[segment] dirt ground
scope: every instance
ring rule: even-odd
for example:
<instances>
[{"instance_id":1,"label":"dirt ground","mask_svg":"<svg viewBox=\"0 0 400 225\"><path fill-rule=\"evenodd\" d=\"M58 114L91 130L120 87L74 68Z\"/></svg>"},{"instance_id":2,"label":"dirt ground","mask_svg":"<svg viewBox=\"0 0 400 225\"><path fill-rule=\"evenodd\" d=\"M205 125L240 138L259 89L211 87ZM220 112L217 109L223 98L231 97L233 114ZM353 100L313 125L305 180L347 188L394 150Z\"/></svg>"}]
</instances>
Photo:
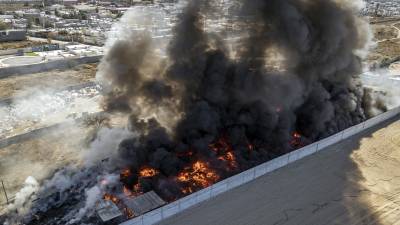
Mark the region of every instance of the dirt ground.
<instances>
[{"instance_id":1,"label":"dirt ground","mask_svg":"<svg viewBox=\"0 0 400 225\"><path fill-rule=\"evenodd\" d=\"M372 62L375 61L379 63L383 63L386 60L391 60L395 58L400 56L400 39L389 39L384 41L377 43L377 47L371 51L369 55L367 60Z\"/></svg>"},{"instance_id":2,"label":"dirt ground","mask_svg":"<svg viewBox=\"0 0 400 225\"><path fill-rule=\"evenodd\" d=\"M163 225L197 225L201 224L214 225L308 225L400 225L400 122L397 117L397 121L392 120L330 147L324 150L271 173L263 176L247 184L222 194L210 200L189 209L176 216L159 223Z\"/></svg>"},{"instance_id":3,"label":"dirt ground","mask_svg":"<svg viewBox=\"0 0 400 225\"><path fill-rule=\"evenodd\" d=\"M368 64L374 67L388 66L391 62L400 57L400 25L399 20L391 20L387 22L382 22L374 24L371 24L371 28L373 32L374 36L374 40L376 44L375 48L371 49L369 54L366 60L367 60Z\"/></svg>"},{"instance_id":4,"label":"dirt ground","mask_svg":"<svg viewBox=\"0 0 400 225\"><path fill-rule=\"evenodd\" d=\"M46 42L41 42L26 40L27 41L9 42L0 42L0 50L16 49L21 48L25 48L30 47L37 46L45 44L49 44Z\"/></svg>"},{"instance_id":5,"label":"dirt ground","mask_svg":"<svg viewBox=\"0 0 400 225\"><path fill-rule=\"evenodd\" d=\"M62 70L55 70L44 72L26 75L19 75L5 78L0 80L0 99L12 97L12 96L27 95L31 92L38 90L49 89L47 88L55 89L87 82L94 80L97 68L97 64L84 64L76 67L72 69Z\"/></svg>"},{"instance_id":6,"label":"dirt ground","mask_svg":"<svg viewBox=\"0 0 400 225\"><path fill-rule=\"evenodd\" d=\"M394 28L389 25L390 26L384 25L372 25L372 27L374 31L374 35L375 39L379 41L380 40L390 39L395 38L398 36L398 31Z\"/></svg>"},{"instance_id":7,"label":"dirt ground","mask_svg":"<svg viewBox=\"0 0 400 225\"><path fill-rule=\"evenodd\" d=\"M68 124L41 135L0 149L0 180L3 180L7 190L8 195L12 198L21 188L25 180L29 176L34 175L36 179L40 182L52 175L58 169L71 164L79 164L81 159L80 154L83 150L88 148L89 144L95 137L96 133L100 128L107 127L124 127L128 119L126 114L114 114L106 117L94 118L86 118L83 123L79 123L78 127L76 123ZM6 200L2 190L0 188L0 214L5 205Z\"/></svg>"},{"instance_id":8,"label":"dirt ground","mask_svg":"<svg viewBox=\"0 0 400 225\"><path fill-rule=\"evenodd\" d=\"M67 126L54 131L40 137L25 141L0 149L0 177L4 182L9 196L13 196L21 187L27 177L34 174L36 179L40 180L44 179L57 169L71 163L76 163L77 158L76 156L82 148L86 136L87 130L83 129L76 129ZM0 205L5 203L5 198L2 191L0 191Z\"/></svg>"}]
</instances>

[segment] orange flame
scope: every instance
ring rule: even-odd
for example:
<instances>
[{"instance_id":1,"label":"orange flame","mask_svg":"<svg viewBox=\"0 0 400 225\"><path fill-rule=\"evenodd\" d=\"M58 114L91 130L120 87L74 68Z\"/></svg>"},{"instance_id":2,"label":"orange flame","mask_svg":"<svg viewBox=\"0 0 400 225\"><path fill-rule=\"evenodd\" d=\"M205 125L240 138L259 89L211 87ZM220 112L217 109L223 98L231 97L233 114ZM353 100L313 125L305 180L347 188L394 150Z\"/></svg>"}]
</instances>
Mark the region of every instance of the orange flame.
<instances>
[{"instance_id":1,"label":"orange flame","mask_svg":"<svg viewBox=\"0 0 400 225\"><path fill-rule=\"evenodd\" d=\"M294 138L301 138L301 134L297 132L294 132L293 135Z\"/></svg>"},{"instance_id":2,"label":"orange flame","mask_svg":"<svg viewBox=\"0 0 400 225\"><path fill-rule=\"evenodd\" d=\"M201 161L197 161L190 167L185 168L184 171L179 174L178 173L177 180L180 182L185 183L188 185L187 187L182 189L183 194L192 193L194 189L199 188L205 188L209 186L218 181L220 177L219 176L215 171L209 168L207 163Z\"/></svg>"},{"instance_id":3,"label":"orange flame","mask_svg":"<svg viewBox=\"0 0 400 225\"><path fill-rule=\"evenodd\" d=\"M226 152L233 151L233 150L227 139L223 137L221 137L214 143L209 144L209 148L217 153L224 152Z\"/></svg>"},{"instance_id":4,"label":"orange flame","mask_svg":"<svg viewBox=\"0 0 400 225\"><path fill-rule=\"evenodd\" d=\"M120 201L120 199L119 199L114 195L106 193L105 193L103 197L103 199L110 201L111 201L116 204L118 204Z\"/></svg>"},{"instance_id":5,"label":"orange flame","mask_svg":"<svg viewBox=\"0 0 400 225\"><path fill-rule=\"evenodd\" d=\"M237 164L235 154L234 156L233 152L228 152L223 156L218 157L219 160L224 161L228 163L228 170L232 170L236 168L237 168L238 165Z\"/></svg>"},{"instance_id":6,"label":"orange flame","mask_svg":"<svg viewBox=\"0 0 400 225\"><path fill-rule=\"evenodd\" d=\"M134 211L128 208L129 207L124 207L123 212L124 210L124 213L127 217L129 219L133 218L135 216L133 212Z\"/></svg>"},{"instance_id":7,"label":"orange flame","mask_svg":"<svg viewBox=\"0 0 400 225\"><path fill-rule=\"evenodd\" d=\"M111 201L115 204L121 209L123 209L124 214L126 215L128 219L133 218L135 216L132 210L127 207L121 200L114 195L107 193L106 192L103 196L103 199L106 200ZM130 191L128 189L124 187L124 192L126 191Z\"/></svg>"},{"instance_id":8,"label":"orange flame","mask_svg":"<svg viewBox=\"0 0 400 225\"><path fill-rule=\"evenodd\" d=\"M230 171L236 169L238 165L237 166L236 158L233 152L233 150L227 139L223 137L222 137L216 141L216 142L209 145L210 149L217 153L219 161L220 160L228 163L228 167L227 170Z\"/></svg>"},{"instance_id":9,"label":"orange flame","mask_svg":"<svg viewBox=\"0 0 400 225\"><path fill-rule=\"evenodd\" d=\"M120 174L120 177L123 178L127 178L131 176L132 174L129 168L125 168L127 169L122 170Z\"/></svg>"},{"instance_id":10,"label":"orange flame","mask_svg":"<svg viewBox=\"0 0 400 225\"><path fill-rule=\"evenodd\" d=\"M299 132L295 131L292 135L292 140L290 141L290 145L295 148L302 147L302 136Z\"/></svg>"},{"instance_id":11,"label":"orange flame","mask_svg":"<svg viewBox=\"0 0 400 225\"><path fill-rule=\"evenodd\" d=\"M144 167L146 168L141 169L139 173L140 177L145 177L145 178L149 177L153 177L157 175L159 173L156 169L147 167L148 168Z\"/></svg>"}]
</instances>

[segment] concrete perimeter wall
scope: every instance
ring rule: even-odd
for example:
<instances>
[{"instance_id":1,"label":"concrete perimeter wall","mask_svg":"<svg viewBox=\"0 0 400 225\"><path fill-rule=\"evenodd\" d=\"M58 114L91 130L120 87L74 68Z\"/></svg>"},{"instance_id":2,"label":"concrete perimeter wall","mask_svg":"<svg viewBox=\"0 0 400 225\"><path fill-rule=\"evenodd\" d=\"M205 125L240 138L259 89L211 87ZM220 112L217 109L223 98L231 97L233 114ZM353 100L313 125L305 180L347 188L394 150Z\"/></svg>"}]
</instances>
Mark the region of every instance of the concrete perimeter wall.
<instances>
[{"instance_id":1,"label":"concrete perimeter wall","mask_svg":"<svg viewBox=\"0 0 400 225\"><path fill-rule=\"evenodd\" d=\"M362 123L347 129L329 137L287 154L274 159L236 175L221 181L209 187L194 193L176 201L138 217L120 224L121 225L151 225L181 212L186 209L202 202L210 199L222 193L244 184L270 172L285 166L291 163L322 150L327 147L350 137L400 114L400 107L398 107L368 120Z\"/></svg>"},{"instance_id":2,"label":"concrete perimeter wall","mask_svg":"<svg viewBox=\"0 0 400 225\"><path fill-rule=\"evenodd\" d=\"M52 61L41 63L29 65L9 67L0 68L0 79L8 77L14 75L21 75L35 73L57 69L66 69L74 67L81 64L91 63L95 63L100 61L103 56L101 55L97 55L99 56L91 56L79 58L70 58Z\"/></svg>"}]
</instances>

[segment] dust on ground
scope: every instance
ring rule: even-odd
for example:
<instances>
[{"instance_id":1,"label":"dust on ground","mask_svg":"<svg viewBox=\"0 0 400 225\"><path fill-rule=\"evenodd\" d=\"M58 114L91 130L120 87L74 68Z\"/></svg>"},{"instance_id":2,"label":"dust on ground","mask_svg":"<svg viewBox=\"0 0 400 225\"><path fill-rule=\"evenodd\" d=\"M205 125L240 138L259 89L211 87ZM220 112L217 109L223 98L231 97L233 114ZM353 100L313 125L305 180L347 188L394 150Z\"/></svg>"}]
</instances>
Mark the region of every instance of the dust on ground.
<instances>
[{"instance_id":1,"label":"dust on ground","mask_svg":"<svg viewBox=\"0 0 400 225\"><path fill-rule=\"evenodd\" d=\"M30 90L40 89L41 90L50 88L55 89L62 88L68 86L75 85L91 81L94 81L97 68L97 64L82 64L71 69L59 70L55 70L25 75L18 75L0 79L0 99L5 98L16 97L21 94L28 95Z\"/></svg>"},{"instance_id":2,"label":"dust on ground","mask_svg":"<svg viewBox=\"0 0 400 225\"><path fill-rule=\"evenodd\" d=\"M12 197L21 187L27 177L33 175L40 181L49 176L57 169L72 163L78 163L77 155L81 151L87 135L90 129L67 127L62 128L48 133L42 136L25 141L0 149L0 177L4 182L9 197ZM5 203L5 197L1 190L0 205Z\"/></svg>"}]
</instances>

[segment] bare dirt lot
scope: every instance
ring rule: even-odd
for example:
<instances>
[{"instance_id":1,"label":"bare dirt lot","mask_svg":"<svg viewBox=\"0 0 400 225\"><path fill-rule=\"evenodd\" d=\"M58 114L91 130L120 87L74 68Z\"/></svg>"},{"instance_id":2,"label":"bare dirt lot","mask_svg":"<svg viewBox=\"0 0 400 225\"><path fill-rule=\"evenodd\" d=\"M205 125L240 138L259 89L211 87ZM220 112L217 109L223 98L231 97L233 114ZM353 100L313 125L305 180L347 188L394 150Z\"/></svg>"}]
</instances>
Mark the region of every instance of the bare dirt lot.
<instances>
[{"instance_id":1,"label":"bare dirt lot","mask_svg":"<svg viewBox=\"0 0 400 225\"><path fill-rule=\"evenodd\" d=\"M45 135L0 149L0 179L4 180L9 197L12 197L21 187L25 180L28 176L35 175L36 179L41 180L50 175L56 169L71 163L75 163L77 159L77 155L82 148L87 132L85 129L76 129L72 127L65 126L65 127L50 132ZM1 190L0 205L5 203L5 198Z\"/></svg>"},{"instance_id":2,"label":"bare dirt lot","mask_svg":"<svg viewBox=\"0 0 400 225\"><path fill-rule=\"evenodd\" d=\"M376 44L374 48L370 50L370 52L367 58L367 62L371 65L375 65L374 67L388 66L391 62L396 61L397 58L400 57L400 33L399 24L400 18L393 18L387 21L379 17L374 23L374 19L371 19L371 26Z\"/></svg>"},{"instance_id":3,"label":"bare dirt lot","mask_svg":"<svg viewBox=\"0 0 400 225\"><path fill-rule=\"evenodd\" d=\"M371 62L375 61L379 63L381 63L385 61L385 60L389 61L395 59L395 58L400 56L400 39L390 39L379 42L378 41L376 48L371 51L368 57L368 61L372 61Z\"/></svg>"},{"instance_id":4,"label":"bare dirt lot","mask_svg":"<svg viewBox=\"0 0 400 225\"><path fill-rule=\"evenodd\" d=\"M52 175L56 170L66 166L82 163L82 152L87 149L96 136L99 129L107 127L118 128L124 127L128 119L126 114L114 114L106 117L87 117L84 122L74 123L68 123L37 136L27 139L0 149L0 180L3 180L9 197L12 199L21 188L25 180L29 176L33 176L39 183ZM3 192L0 186L0 216L3 210L6 205L6 200Z\"/></svg>"},{"instance_id":5,"label":"bare dirt lot","mask_svg":"<svg viewBox=\"0 0 400 225\"><path fill-rule=\"evenodd\" d=\"M400 122L397 117L397 121L387 122L349 139L332 146L323 151L298 161L288 166L261 177L247 184L220 195L213 199L191 208L176 216L161 222L162 225L197 225L201 224L216 225L318 225L322 224L337 225L385 225L400 224Z\"/></svg>"},{"instance_id":6,"label":"bare dirt lot","mask_svg":"<svg viewBox=\"0 0 400 225\"><path fill-rule=\"evenodd\" d=\"M27 41L9 42L1 42L0 45L0 50L16 49L21 48L25 48L29 47L38 46L45 44L47 44L47 42L42 42L26 40Z\"/></svg>"},{"instance_id":7,"label":"bare dirt lot","mask_svg":"<svg viewBox=\"0 0 400 225\"><path fill-rule=\"evenodd\" d=\"M398 30L389 25L372 25L374 32L374 36L375 40L379 41L382 40L397 38L398 34Z\"/></svg>"},{"instance_id":8,"label":"bare dirt lot","mask_svg":"<svg viewBox=\"0 0 400 225\"><path fill-rule=\"evenodd\" d=\"M84 64L76 67L72 69L64 70L54 70L46 72L8 77L0 80L0 99L14 97L21 95L28 95L33 92L37 90L50 89L48 88L55 89L87 82L94 80L97 68L97 64Z\"/></svg>"}]
</instances>

